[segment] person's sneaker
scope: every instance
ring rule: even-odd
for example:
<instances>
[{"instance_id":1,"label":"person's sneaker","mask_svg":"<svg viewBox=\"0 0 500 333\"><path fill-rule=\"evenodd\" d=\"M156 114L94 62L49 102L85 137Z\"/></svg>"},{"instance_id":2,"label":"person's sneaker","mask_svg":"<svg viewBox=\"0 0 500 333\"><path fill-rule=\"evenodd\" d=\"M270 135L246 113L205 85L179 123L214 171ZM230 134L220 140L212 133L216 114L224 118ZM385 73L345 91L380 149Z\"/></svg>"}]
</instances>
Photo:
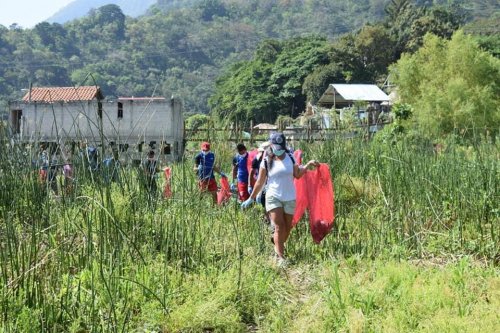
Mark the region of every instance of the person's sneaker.
<instances>
[{"instance_id":1,"label":"person's sneaker","mask_svg":"<svg viewBox=\"0 0 500 333\"><path fill-rule=\"evenodd\" d=\"M287 268L289 265L289 261L287 259L280 257L278 257L277 260L277 267L280 268Z\"/></svg>"}]
</instances>

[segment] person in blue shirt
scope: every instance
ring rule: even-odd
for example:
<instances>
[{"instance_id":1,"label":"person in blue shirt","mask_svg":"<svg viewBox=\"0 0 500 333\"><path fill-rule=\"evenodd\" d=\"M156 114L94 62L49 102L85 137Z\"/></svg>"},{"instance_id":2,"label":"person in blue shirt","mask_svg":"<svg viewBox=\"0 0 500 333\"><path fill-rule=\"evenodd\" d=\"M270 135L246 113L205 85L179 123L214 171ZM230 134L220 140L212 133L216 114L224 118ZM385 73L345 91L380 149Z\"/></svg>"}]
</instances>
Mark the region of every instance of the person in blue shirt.
<instances>
[{"instance_id":1,"label":"person in blue shirt","mask_svg":"<svg viewBox=\"0 0 500 333\"><path fill-rule=\"evenodd\" d=\"M195 156L194 161L194 166L193 170L197 173L199 189L202 194L207 192L212 196L214 204L218 203L217 202L217 192L218 188L215 179L214 171L218 173L223 177L225 177L225 174L221 172L219 168L215 162L215 154L210 151L210 143L204 141L201 145L201 151Z\"/></svg>"},{"instance_id":2,"label":"person in blue shirt","mask_svg":"<svg viewBox=\"0 0 500 333\"><path fill-rule=\"evenodd\" d=\"M233 158L232 165L232 174L233 184L236 179L237 181L237 187L238 197L239 201L244 201L248 199L250 195L248 189L248 181L249 177L248 166L248 153L245 145L241 143L236 146L238 154Z\"/></svg>"},{"instance_id":3,"label":"person in blue shirt","mask_svg":"<svg viewBox=\"0 0 500 333\"><path fill-rule=\"evenodd\" d=\"M112 152L112 156L103 160L104 172L104 177L105 183L116 182L120 181L119 180L119 170L121 166L119 161L118 154L118 150L113 148Z\"/></svg>"}]
</instances>

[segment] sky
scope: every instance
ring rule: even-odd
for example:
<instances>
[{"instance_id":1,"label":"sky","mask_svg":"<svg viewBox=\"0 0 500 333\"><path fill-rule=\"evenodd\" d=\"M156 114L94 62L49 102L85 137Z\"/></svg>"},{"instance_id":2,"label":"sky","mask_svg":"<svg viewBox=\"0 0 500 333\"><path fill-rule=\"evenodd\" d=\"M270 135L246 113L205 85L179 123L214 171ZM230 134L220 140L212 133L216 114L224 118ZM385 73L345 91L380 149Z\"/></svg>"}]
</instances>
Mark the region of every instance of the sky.
<instances>
[{"instance_id":1,"label":"sky","mask_svg":"<svg viewBox=\"0 0 500 333\"><path fill-rule=\"evenodd\" d=\"M16 23L24 28L31 28L48 18L73 0L0 0L0 24L8 28L12 23Z\"/></svg>"}]
</instances>

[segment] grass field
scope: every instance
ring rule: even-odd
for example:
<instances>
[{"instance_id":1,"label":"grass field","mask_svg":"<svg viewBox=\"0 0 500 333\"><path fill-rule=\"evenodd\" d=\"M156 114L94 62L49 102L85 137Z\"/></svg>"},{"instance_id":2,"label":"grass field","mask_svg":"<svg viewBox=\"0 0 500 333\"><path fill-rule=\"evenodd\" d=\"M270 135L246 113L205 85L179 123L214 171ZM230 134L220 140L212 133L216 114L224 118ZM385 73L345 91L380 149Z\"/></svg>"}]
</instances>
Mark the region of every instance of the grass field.
<instances>
[{"instance_id":1,"label":"grass field","mask_svg":"<svg viewBox=\"0 0 500 333\"><path fill-rule=\"evenodd\" d=\"M0 149L5 159L0 160L0 292L1 332L470 332L496 332L500 326L500 269L499 144L485 141L474 146L448 142L438 154L427 141L411 140L389 145L379 141L333 141L303 147L307 158L314 158L331 165L336 195L336 218L334 231L319 245L313 244L307 224L303 220L293 232L286 248L292 265L280 270L273 264L269 228L262 222L260 206L242 212L234 201L225 207L212 207L209 198L198 196L191 160L173 165L173 199L149 202L133 168L124 168L119 184L105 184L98 174L86 178L81 165L75 164L77 182L73 194L55 198L31 168L32 153L4 145ZM226 172L230 164L230 149L224 144L215 145Z\"/></svg>"}]
</instances>

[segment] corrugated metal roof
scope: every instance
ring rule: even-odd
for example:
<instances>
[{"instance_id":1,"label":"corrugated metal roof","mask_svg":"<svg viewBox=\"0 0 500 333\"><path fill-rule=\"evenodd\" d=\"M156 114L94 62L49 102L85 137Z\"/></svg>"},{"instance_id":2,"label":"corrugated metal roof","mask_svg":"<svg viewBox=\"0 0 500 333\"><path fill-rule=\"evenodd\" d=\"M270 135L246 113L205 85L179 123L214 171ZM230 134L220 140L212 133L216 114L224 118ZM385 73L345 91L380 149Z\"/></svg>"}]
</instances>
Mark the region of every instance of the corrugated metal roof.
<instances>
[{"instance_id":1,"label":"corrugated metal roof","mask_svg":"<svg viewBox=\"0 0 500 333\"><path fill-rule=\"evenodd\" d=\"M331 84L337 93L342 96L344 100L349 101L388 101L389 97L378 87L376 85L366 84Z\"/></svg>"},{"instance_id":2,"label":"corrugated metal roof","mask_svg":"<svg viewBox=\"0 0 500 333\"><path fill-rule=\"evenodd\" d=\"M49 103L62 101L66 102L73 101L90 101L102 96L99 87L93 86L83 86L79 87L36 87L27 92L23 99L24 102L36 102Z\"/></svg>"},{"instance_id":3,"label":"corrugated metal roof","mask_svg":"<svg viewBox=\"0 0 500 333\"><path fill-rule=\"evenodd\" d=\"M270 130L274 130L278 128L278 126L273 124L265 123L261 123L256 125L252 128L257 129Z\"/></svg>"}]
</instances>

